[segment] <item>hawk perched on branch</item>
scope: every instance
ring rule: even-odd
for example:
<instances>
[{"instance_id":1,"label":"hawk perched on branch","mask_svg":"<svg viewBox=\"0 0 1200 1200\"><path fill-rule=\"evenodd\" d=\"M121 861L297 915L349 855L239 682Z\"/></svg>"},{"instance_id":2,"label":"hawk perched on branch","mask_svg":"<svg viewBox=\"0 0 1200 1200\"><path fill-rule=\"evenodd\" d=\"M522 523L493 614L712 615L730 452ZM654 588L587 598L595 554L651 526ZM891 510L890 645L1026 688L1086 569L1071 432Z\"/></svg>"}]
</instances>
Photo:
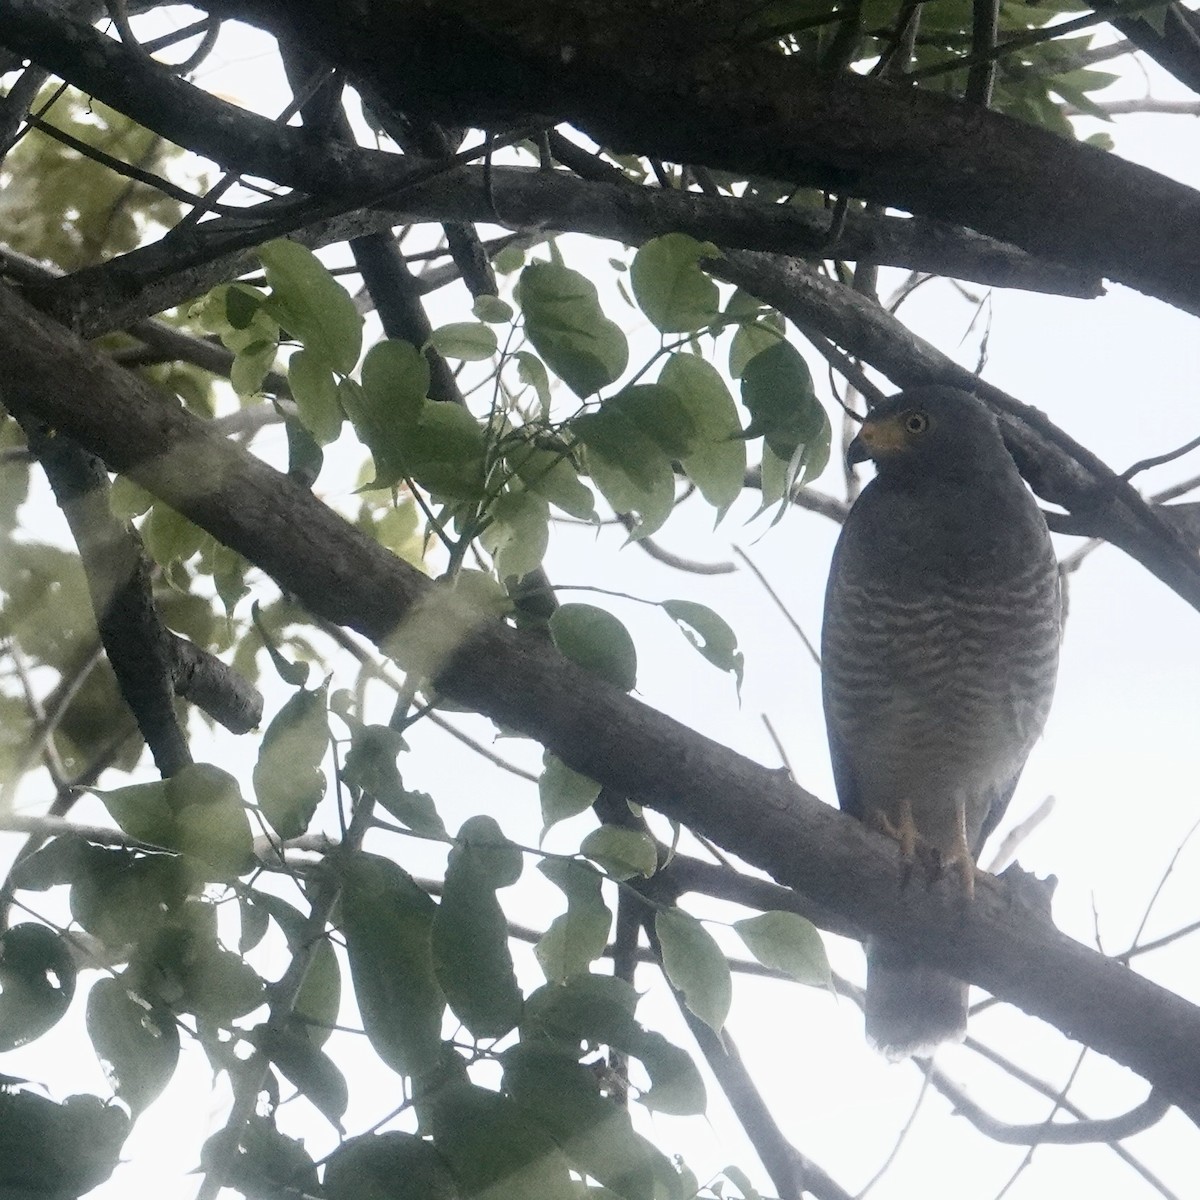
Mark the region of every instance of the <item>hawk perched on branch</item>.
<instances>
[{"instance_id":1,"label":"hawk perched on branch","mask_svg":"<svg viewBox=\"0 0 1200 1200\"><path fill-rule=\"evenodd\" d=\"M1028 755L1045 724L1055 684L1061 629L1061 602L1056 561L1045 522L1004 445L996 421L984 405L969 394L945 387L924 387L897 395L870 412L848 452L850 463L873 459L878 473L853 506L836 547L827 590L823 635L823 691L832 761L840 807L898 840L909 862L917 855L936 870L950 865L962 873L966 895L973 894L975 862L983 843L1002 816ZM967 984L911 958L885 941L868 945L866 1035L890 1058L931 1052L936 1044L965 1034Z\"/></svg>"}]
</instances>

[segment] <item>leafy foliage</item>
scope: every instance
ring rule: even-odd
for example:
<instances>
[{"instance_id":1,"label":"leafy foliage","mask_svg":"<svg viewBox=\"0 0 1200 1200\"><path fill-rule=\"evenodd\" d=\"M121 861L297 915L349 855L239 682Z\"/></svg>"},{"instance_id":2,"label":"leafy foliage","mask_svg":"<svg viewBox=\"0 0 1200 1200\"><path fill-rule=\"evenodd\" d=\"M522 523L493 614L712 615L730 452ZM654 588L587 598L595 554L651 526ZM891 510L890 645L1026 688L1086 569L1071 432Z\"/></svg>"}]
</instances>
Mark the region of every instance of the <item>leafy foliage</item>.
<instances>
[{"instance_id":1,"label":"leafy foliage","mask_svg":"<svg viewBox=\"0 0 1200 1200\"><path fill-rule=\"evenodd\" d=\"M690 1117L705 1111L705 1083L692 1057L638 1017L640 992L605 966L618 896L650 913L664 969L690 1011L719 1033L734 997L726 952L696 917L668 902L671 856L654 823L546 750L530 808L543 833L537 850L511 842L489 795L429 795L414 747L432 710L453 711L429 681L467 634L492 617L528 626L578 666L628 693L657 647L602 605L558 601L541 568L564 535L561 523L621 521L634 543L668 530L686 503L731 523L752 462L761 466L761 513L823 473L834 432L793 329L771 305L718 281L719 247L678 231L646 239L599 270L597 255L523 225L520 238L489 248L499 294L479 286L439 325L387 320L382 338L320 255L283 236L254 250L262 274L226 281L163 319L231 358L226 380L186 361L158 362L132 334L110 334L102 344L198 414L285 426L287 470L392 553L444 577L444 587L386 643L391 662L348 667L319 625L210 534L127 479L114 479L105 508L122 532L136 528L163 623L254 685L266 660L293 690L253 738L249 782L225 760L97 788L100 770L136 771L142 748L112 672L99 656L93 597L77 557L42 530L19 426L0 412L0 640L0 785L29 787L43 749L63 799L89 787L111 823L111 838L61 832L20 859L8 883L32 915L0 934L0 1053L49 1038L82 987L86 1030L117 1101L74 1094L60 1103L16 1083L0 1087L0 1194L76 1197L110 1176L132 1123L153 1106L196 1046L233 1089L243 1124L210 1137L201 1164L246 1194L447 1200L613 1196L626 1200L685 1200L701 1190L685 1168L647 1140L643 1110ZM7 247L72 272L125 254L181 220L181 202L32 127L6 156L0 176L0 233ZM906 4L882 0L832 10L819 0L783 0L740 13L737 35L831 69L872 64L896 42ZM1100 115L1092 95L1113 77L1077 62L1088 38L1043 40L1000 57L993 107L1069 137L1063 103ZM95 99L44 89L34 109L72 140L198 191L203 172L182 178L181 151ZM762 911L732 925L758 963L811 986L831 979L819 933L794 912ZM652 601L706 662L742 686L746 664L731 622L692 598ZM934 69L970 45L970 0L923 5L912 67ZM707 171L704 188L784 206L823 205L826 198L780 180ZM291 1090L315 1110L336 1147L322 1160L287 1131ZM532 951L519 946L508 891L520 883L548 894ZM1000 4L1000 37L1041 28L1076 4ZM345 1070L366 1049L400 1078L383 1106ZM609 170L690 188L679 166L608 154ZM959 95L967 73L959 66L921 77L920 86ZM400 697L390 715L378 716L381 679ZM754 1190L732 1166L724 1174L747 1197ZM206 221L177 235L202 245Z\"/></svg>"}]
</instances>

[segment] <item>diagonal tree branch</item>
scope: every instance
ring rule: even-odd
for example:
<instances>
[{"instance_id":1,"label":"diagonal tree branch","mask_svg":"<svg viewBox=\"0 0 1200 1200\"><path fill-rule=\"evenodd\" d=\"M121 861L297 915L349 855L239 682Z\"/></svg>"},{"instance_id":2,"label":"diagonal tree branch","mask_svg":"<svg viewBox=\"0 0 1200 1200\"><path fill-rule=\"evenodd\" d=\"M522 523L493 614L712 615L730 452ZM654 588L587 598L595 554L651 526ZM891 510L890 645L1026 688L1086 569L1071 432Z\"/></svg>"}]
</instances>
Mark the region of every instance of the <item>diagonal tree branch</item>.
<instances>
[{"instance_id":1,"label":"diagonal tree branch","mask_svg":"<svg viewBox=\"0 0 1200 1200\"><path fill-rule=\"evenodd\" d=\"M1052 424L1042 413L986 383L920 339L886 311L850 289L824 277L801 262L752 252L735 252L709 263L715 275L745 288L776 307L803 330L816 329L855 356L873 365L902 387L938 381L974 392L996 410L1007 444L1023 474L1040 496L1071 511L1070 532L1100 536L1123 549L1194 606L1200 609L1200 563L1188 538L1163 512L1150 507L1132 487L1096 457Z\"/></svg>"},{"instance_id":2,"label":"diagonal tree branch","mask_svg":"<svg viewBox=\"0 0 1200 1200\"><path fill-rule=\"evenodd\" d=\"M897 895L899 852L897 845L817 800L781 776L690 730L563 659L546 641L455 607L427 578L354 529L290 479L214 435L199 421L42 316L8 289L0 287L0 357L8 366L1 400L11 411L39 418L73 438L264 569L314 615L349 626L406 661L404 650L440 631L446 657L422 661L442 693L540 741L576 770L680 821L874 936L885 937L934 964L979 984L1137 1072L1200 1124L1200 1008L1059 932L1025 897L996 880L984 879L967 907L952 879ZM73 384L82 377L91 383L86 397Z\"/></svg>"}]
</instances>

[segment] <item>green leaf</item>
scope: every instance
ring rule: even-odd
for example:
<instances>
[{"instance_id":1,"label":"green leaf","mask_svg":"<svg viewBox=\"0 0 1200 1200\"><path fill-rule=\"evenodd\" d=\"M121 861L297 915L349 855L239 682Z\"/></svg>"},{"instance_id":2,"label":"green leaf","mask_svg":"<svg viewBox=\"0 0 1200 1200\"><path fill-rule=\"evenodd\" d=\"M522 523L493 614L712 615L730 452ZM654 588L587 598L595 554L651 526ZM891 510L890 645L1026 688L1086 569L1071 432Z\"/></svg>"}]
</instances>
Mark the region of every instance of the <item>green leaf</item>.
<instances>
[{"instance_id":1,"label":"green leaf","mask_svg":"<svg viewBox=\"0 0 1200 1200\"><path fill-rule=\"evenodd\" d=\"M517 299L524 313L526 334L543 360L580 397L587 398L620 377L628 363L628 346L621 328L603 314L595 287L586 277L557 263L536 262L526 267L520 276Z\"/></svg>"},{"instance_id":2,"label":"green leaf","mask_svg":"<svg viewBox=\"0 0 1200 1200\"><path fill-rule=\"evenodd\" d=\"M324 936L313 949L309 967L293 1008L293 1015L303 1026L310 1041L316 1046L322 1046L332 1033L340 1011L341 993L341 968L329 939Z\"/></svg>"},{"instance_id":3,"label":"green leaf","mask_svg":"<svg viewBox=\"0 0 1200 1200\"><path fill-rule=\"evenodd\" d=\"M423 406L416 427L408 430L402 449L403 461L409 475L432 493L449 500L476 500L485 494L484 472L487 449L485 434L480 424L467 409L457 404L428 401Z\"/></svg>"},{"instance_id":4,"label":"green leaf","mask_svg":"<svg viewBox=\"0 0 1200 1200\"><path fill-rule=\"evenodd\" d=\"M67 1011L75 991L76 969L68 943L48 926L27 922L13 926L0 935L0 1052L8 1051L36 1039L56 1024Z\"/></svg>"},{"instance_id":5,"label":"green leaf","mask_svg":"<svg viewBox=\"0 0 1200 1200\"><path fill-rule=\"evenodd\" d=\"M130 1130L130 1120L118 1105L105 1105L96 1095L71 1095L61 1104L30 1091L14 1091L6 1088L0 1092L0 1195L13 1200L70 1200L87 1194L110 1177L119 1160L120 1150Z\"/></svg>"},{"instance_id":6,"label":"green leaf","mask_svg":"<svg viewBox=\"0 0 1200 1200\"><path fill-rule=\"evenodd\" d=\"M547 1133L531 1120L509 1097L463 1082L441 1088L431 1099L429 1124L435 1145L448 1163L457 1182L459 1195L483 1200L578 1200L578 1186L571 1178L567 1161Z\"/></svg>"},{"instance_id":7,"label":"green leaf","mask_svg":"<svg viewBox=\"0 0 1200 1200\"><path fill-rule=\"evenodd\" d=\"M238 950L243 956L261 943L269 928L270 915L268 909L263 904L259 903L256 895L251 892L238 894L240 926Z\"/></svg>"},{"instance_id":8,"label":"green leaf","mask_svg":"<svg viewBox=\"0 0 1200 1200\"><path fill-rule=\"evenodd\" d=\"M398 1073L419 1077L436 1067L441 1053L441 1024L446 1001L434 975L431 935L436 905L405 871L389 860L360 852L342 864L342 924L358 1007L368 1039L383 1062Z\"/></svg>"},{"instance_id":9,"label":"green leaf","mask_svg":"<svg viewBox=\"0 0 1200 1200\"><path fill-rule=\"evenodd\" d=\"M827 987L831 981L831 972L819 931L808 921L797 914L784 911L769 911L756 916L734 922L733 927L757 961L770 968L783 971L799 982L807 985Z\"/></svg>"},{"instance_id":10,"label":"green leaf","mask_svg":"<svg viewBox=\"0 0 1200 1200\"><path fill-rule=\"evenodd\" d=\"M215 878L232 879L245 872L253 862L253 841L240 790L233 776L211 764L191 763L166 780L96 793L120 828L132 837L192 856L216 869Z\"/></svg>"},{"instance_id":11,"label":"green leaf","mask_svg":"<svg viewBox=\"0 0 1200 1200\"><path fill-rule=\"evenodd\" d=\"M458 1200L459 1195L448 1167L431 1142L406 1132L389 1131L350 1138L337 1147L326 1162L321 1194L328 1200Z\"/></svg>"},{"instance_id":12,"label":"green leaf","mask_svg":"<svg viewBox=\"0 0 1200 1200\"><path fill-rule=\"evenodd\" d=\"M237 352L230 373L230 382L238 396L243 399L254 396L261 391L266 376L274 367L279 345L274 339L260 339L249 343Z\"/></svg>"},{"instance_id":13,"label":"green leaf","mask_svg":"<svg viewBox=\"0 0 1200 1200\"><path fill-rule=\"evenodd\" d=\"M248 1041L259 1049L302 1094L306 1096L334 1127L341 1131L341 1121L348 1104L348 1090L343 1074L330 1058L304 1034L262 1023L246 1035Z\"/></svg>"},{"instance_id":14,"label":"green leaf","mask_svg":"<svg viewBox=\"0 0 1200 1200\"><path fill-rule=\"evenodd\" d=\"M255 793L264 816L282 840L298 837L306 831L326 790L326 777L321 768L329 743L326 684L311 691L300 689L288 700L272 720L263 737L253 775Z\"/></svg>"},{"instance_id":15,"label":"green leaf","mask_svg":"<svg viewBox=\"0 0 1200 1200\"><path fill-rule=\"evenodd\" d=\"M502 248L494 257L493 264L496 270L502 274L510 274L521 269L525 262L525 248L514 242Z\"/></svg>"},{"instance_id":16,"label":"green leaf","mask_svg":"<svg viewBox=\"0 0 1200 1200\"><path fill-rule=\"evenodd\" d=\"M741 378L742 402L751 415L751 422L742 435L746 438L762 436L775 454L786 460L790 458L797 445L811 440L827 421L823 410L816 398L810 373L802 355L787 341L778 341L757 355L746 365Z\"/></svg>"},{"instance_id":17,"label":"green leaf","mask_svg":"<svg viewBox=\"0 0 1200 1200\"><path fill-rule=\"evenodd\" d=\"M313 1195L319 1191L315 1165L300 1141L287 1137L276 1128L273 1118L254 1113L241 1129L231 1130L224 1128L211 1136L203 1145L200 1156L201 1169L220 1178L230 1188L236 1188L249 1200L281 1200L282 1196Z\"/></svg>"},{"instance_id":18,"label":"green leaf","mask_svg":"<svg viewBox=\"0 0 1200 1200\"><path fill-rule=\"evenodd\" d=\"M675 621L688 640L705 659L720 669L734 673L740 694L744 668L744 657L737 647L736 635L722 617L707 606L688 600L668 600L661 603L663 610Z\"/></svg>"},{"instance_id":19,"label":"green leaf","mask_svg":"<svg viewBox=\"0 0 1200 1200\"><path fill-rule=\"evenodd\" d=\"M525 442L505 454L507 468L515 474L528 489L539 494L556 507L581 520L595 519L595 501L593 493L580 479L568 452L548 449Z\"/></svg>"},{"instance_id":20,"label":"green leaf","mask_svg":"<svg viewBox=\"0 0 1200 1200\"><path fill-rule=\"evenodd\" d=\"M495 892L518 881L523 863L520 850L505 838L497 823L488 816L476 816L464 823L449 857L442 898L433 923L433 957L435 974L453 1012L476 1038L498 1038L512 1029L520 1018L523 998L516 980L508 944L507 922Z\"/></svg>"},{"instance_id":21,"label":"green leaf","mask_svg":"<svg viewBox=\"0 0 1200 1200\"><path fill-rule=\"evenodd\" d=\"M653 839L644 832L609 824L605 824L585 836L580 847L581 853L597 862L614 878L622 880L638 875L648 878L658 869L657 849Z\"/></svg>"},{"instance_id":22,"label":"green leaf","mask_svg":"<svg viewBox=\"0 0 1200 1200\"><path fill-rule=\"evenodd\" d=\"M404 748L404 737L397 731L382 725L364 725L351 720L352 742L350 750L346 754L341 776L345 781L371 795L393 816L415 832L441 838L446 837L446 829L429 796L425 793L409 791L404 787L397 763L398 756Z\"/></svg>"},{"instance_id":23,"label":"green leaf","mask_svg":"<svg viewBox=\"0 0 1200 1200\"><path fill-rule=\"evenodd\" d=\"M741 1193L743 1200L761 1200L760 1194L752 1185L746 1173L734 1165L727 1165L722 1172Z\"/></svg>"},{"instance_id":24,"label":"green leaf","mask_svg":"<svg viewBox=\"0 0 1200 1200\"><path fill-rule=\"evenodd\" d=\"M72 918L107 946L119 952L132 945L153 937L183 903L194 875L182 858L172 855L140 855L124 850L108 850L89 845L87 854L80 856L70 879L70 905Z\"/></svg>"},{"instance_id":25,"label":"green leaf","mask_svg":"<svg viewBox=\"0 0 1200 1200\"><path fill-rule=\"evenodd\" d=\"M113 480L109 495L110 509L118 519L128 520L146 513L154 503L154 496L128 477L120 474Z\"/></svg>"},{"instance_id":26,"label":"green leaf","mask_svg":"<svg viewBox=\"0 0 1200 1200\"><path fill-rule=\"evenodd\" d=\"M636 514L639 519L633 537L645 536L660 528L671 512L675 497L675 480L670 457L631 420L618 410L606 405L598 412L583 414L571 422L570 429L585 448L585 465L593 481L617 513Z\"/></svg>"},{"instance_id":27,"label":"green leaf","mask_svg":"<svg viewBox=\"0 0 1200 1200\"><path fill-rule=\"evenodd\" d=\"M445 325L432 331L430 342L437 351L445 357L466 361L484 361L491 358L498 350L497 335L488 325L478 322L458 322Z\"/></svg>"},{"instance_id":28,"label":"green leaf","mask_svg":"<svg viewBox=\"0 0 1200 1200\"><path fill-rule=\"evenodd\" d=\"M563 982L573 975L587 972L591 963L604 952L613 915L601 897L601 876L590 865L571 860L549 859L539 863L539 870L564 893L568 904L567 912L555 918L535 947L535 954L548 982Z\"/></svg>"},{"instance_id":29,"label":"green leaf","mask_svg":"<svg viewBox=\"0 0 1200 1200\"><path fill-rule=\"evenodd\" d=\"M150 1004L129 991L120 978L102 978L94 984L88 996L86 1015L87 1030L93 1046L118 1097L128 1104L134 1116L143 1111L163 1090L174 1074L180 1050L179 1030L170 1011Z\"/></svg>"},{"instance_id":30,"label":"green leaf","mask_svg":"<svg viewBox=\"0 0 1200 1200\"><path fill-rule=\"evenodd\" d=\"M696 424L683 401L675 391L657 384L637 384L625 388L604 403L602 411L615 412L629 420L671 459L680 459L689 454L698 445L698 430Z\"/></svg>"},{"instance_id":31,"label":"green leaf","mask_svg":"<svg viewBox=\"0 0 1200 1200\"><path fill-rule=\"evenodd\" d=\"M205 538L205 531L164 502L155 500L147 517L139 529L148 553L161 566L166 567L175 562L186 562L200 550Z\"/></svg>"},{"instance_id":32,"label":"green leaf","mask_svg":"<svg viewBox=\"0 0 1200 1200\"><path fill-rule=\"evenodd\" d=\"M522 1110L548 1132L579 1173L593 1177L611 1193L626 1200L656 1200L656 1178L671 1171L669 1161L634 1130L627 1110L602 1094L596 1073L557 1048L537 1043L522 1043L506 1051L502 1058L505 1090Z\"/></svg>"},{"instance_id":33,"label":"green leaf","mask_svg":"<svg viewBox=\"0 0 1200 1200\"><path fill-rule=\"evenodd\" d=\"M537 396L544 416L549 417L551 399L549 377L545 366L542 361L530 352L521 350L512 355L516 362L520 382L533 387Z\"/></svg>"},{"instance_id":34,"label":"green leaf","mask_svg":"<svg viewBox=\"0 0 1200 1200\"><path fill-rule=\"evenodd\" d=\"M670 390L678 397L697 429L697 436L690 451L680 459L683 470L696 484L704 498L723 514L742 491L746 468L746 449L735 403L719 373L701 357L688 354L675 354L670 356L659 377L659 385Z\"/></svg>"},{"instance_id":35,"label":"green leaf","mask_svg":"<svg viewBox=\"0 0 1200 1200\"><path fill-rule=\"evenodd\" d=\"M341 431L343 415L338 398L337 382L329 365L315 353L306 349L294 351L288 363L289 384L302 421L318 444L324 446L336 440Z\"/></svg>"},{"instance_id":36,"label":"green leaf","mask_svg":"<svg viewBox=\"0 0 1200 1200\"><path fill-rule=\"evenodd\" d=\"M375 466L374 486L385 487L392 485L411 471L407 458L408 448L424 407L430 383L430 368L425 356L410 342L388 339L373 345L363 362L360 386L344 379L339 386L339 400L357 435L371 452Z\"/></svg>"},{"instance_id":37,"label":"green leaf","mask_svg":"<svg viewBox=\"0 0 1200 1200\"><path fill-rule=\"evenodd\" d=\"M671 233L648 241L636 252L631 269L631 281L634 295L640 308L661 333L688 332L708 326L719 316L720 302L718 286L699 266L700 258L720 257L720 250L712 243L700 242L684 233Z\"/></svg>"},{"instance_id":38,"label":"green leaf","mask_svg":"<svg viewBox=\"0 0 1200 1200\"><path fill-rule=\"evenodd\" d=\"M498 577L520 579L540 566L549 542L549 513L547 501L543 497L516 484L495 499L488 512L491 521L479 536L484 549L494 557Z\"/></svg>"},{"instance_id":39,"label":"green leaf","mask_svg":"<svg viewBox=\"0 0 1200 1200\"><path fill-rule=\"evenodd\" d=\"M483 294L475 298L472 307L472 312L479 320L494 324L507 324L513 319L513 309L507 302L494 295Z\"/></svg>"},{"instance_id":40,"label":"green leaf","mask_svg":"<svg viewBox=\"0 0 1200 1200\"><path fill-rule=\"evenodd\" d=\"M676 908L656 913L655 929L661 946L664 969L671 982L682 994L687 1008L719 1034L728 1014L732 996L731 976L727 960L717 943L696 918Z\"/></svg>"},{"instance_id":41,"label":"green leaf","mask_svg":"<svg viewBox=\"0 0 1200 1200\"><path fill-rule=\"evenodd\" d=\"M302 687L309 676L309 664L301 660L293 662L285 658L277 648L275 636L263 620L261 606L256 599L251 606L251 616L252 622L261 639L276 672L284 682L294 687Z\"/></svg>"},{"instance_id":42,"label":"green leaf","mask_svg":"<svg viewBox=\"0 0 1200 1200\"><path fill-rule=\"evenodd\" d=\"M606 610L588 604L568 603L557 608L549 622L551 636L559 651L582 667L626 691L632 690L636 683L637 657L632 639L622 623Z\"/></svg>"},{"instance_id":43,"label":"green leaf","mask_svg":"<svg viewBox=\"0 0 1200 1200\"><path fill-rule=\"evenodd\" d=\"M637 1058L646 1070L652 1086L638 1098L646 1107L675 1115L691 1115L705 1110L705 1091L703 1081L690 1057L659 1034L645 1029L633 1018L639 995L624 981L608 975L577 974L560 984L547 984L528 997L521 1029L522 1042L545 1039L578 1053L579 1044L606 1045Z\"/></svg>"},{"instance_id":44,"label":"green leaf","mask_svg":"<svg viewBox=\"0 0 1200 1200\"><path fill-rule=\"evenodd\" d=\"M761 353L780 343L782 339L782 324L777 318L761 320L739 326L735 331L730 347L728 366L730 376L736 379L742 378L747 364Z\"/></svg>"},{"instance_id":45,"label":"green leaf","mask_svg":"<svg viewBox=\"0 0 1200 1200\"><path fill-rule=\"evenodd\" d=\"M600 784L570 769L550 751L545 751L543 755L544 768L538 782L540 803L543 821L543 836L555 824L585 811L593 804L600 792Z\"/></svg>"},{"instance_id":46,"label":"green leaf","mask_svg":"<svg viewBox=\"0 0 1200 1200\"><path fill-rule=\"evenodd\" d=\"M259 248L258 252L272 293L263 307L308 349L315 351L335 370L348 374L358 361L362 339L362 319L349 295L311 251L295 242L280 238Z\"/></svg>"},{"instance_id":47,"label":"green leaf","mask_svg":"<svg viewBox=\"0 0 1200 1200\"><path fill-rule=\"evenodd\" d=\"M194 947L192 955L183 965L183 993L177 1005L183 1011L192 1013L203 1021L226 1027L236 1019L254 1010L263 1002L264 983L260 976L238 955L212 944Z\"/></svg>"}]
</instances>

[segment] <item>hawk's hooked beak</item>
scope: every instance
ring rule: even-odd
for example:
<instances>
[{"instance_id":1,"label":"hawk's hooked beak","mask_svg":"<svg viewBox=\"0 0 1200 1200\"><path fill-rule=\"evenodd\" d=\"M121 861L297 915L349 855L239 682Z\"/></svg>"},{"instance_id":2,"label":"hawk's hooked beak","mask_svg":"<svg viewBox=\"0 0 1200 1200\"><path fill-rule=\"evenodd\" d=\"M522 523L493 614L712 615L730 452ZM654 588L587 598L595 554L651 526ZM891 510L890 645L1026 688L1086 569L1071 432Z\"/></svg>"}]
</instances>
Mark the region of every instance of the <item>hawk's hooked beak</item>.
<instances>
[{"instance_id":1,"label":"hawk's hooked beak","mask_svg":"<svg viewBox=\"0 0 1200 1200\"><path fill-rule=\"evenodd\" d=\"M847 464L851 467L868 459L877 459L880 455L905 448L908 443L903 429L898 418L894 416L876 420L868 416L864 421L857 436L851 442L847 450L846 457Z\"/></svg>"},{"instance_id":2,"label":"hawk's hooked beak","mask_svg":"<svg viewBox=\"0 0 1200 1200\"><path fill-rule=\"evenodd\" d=\"M852 467L869 459L871 454L861 432L849 444L846 454L846 462L848 466Z\"/></svg>"}]
</instances>

